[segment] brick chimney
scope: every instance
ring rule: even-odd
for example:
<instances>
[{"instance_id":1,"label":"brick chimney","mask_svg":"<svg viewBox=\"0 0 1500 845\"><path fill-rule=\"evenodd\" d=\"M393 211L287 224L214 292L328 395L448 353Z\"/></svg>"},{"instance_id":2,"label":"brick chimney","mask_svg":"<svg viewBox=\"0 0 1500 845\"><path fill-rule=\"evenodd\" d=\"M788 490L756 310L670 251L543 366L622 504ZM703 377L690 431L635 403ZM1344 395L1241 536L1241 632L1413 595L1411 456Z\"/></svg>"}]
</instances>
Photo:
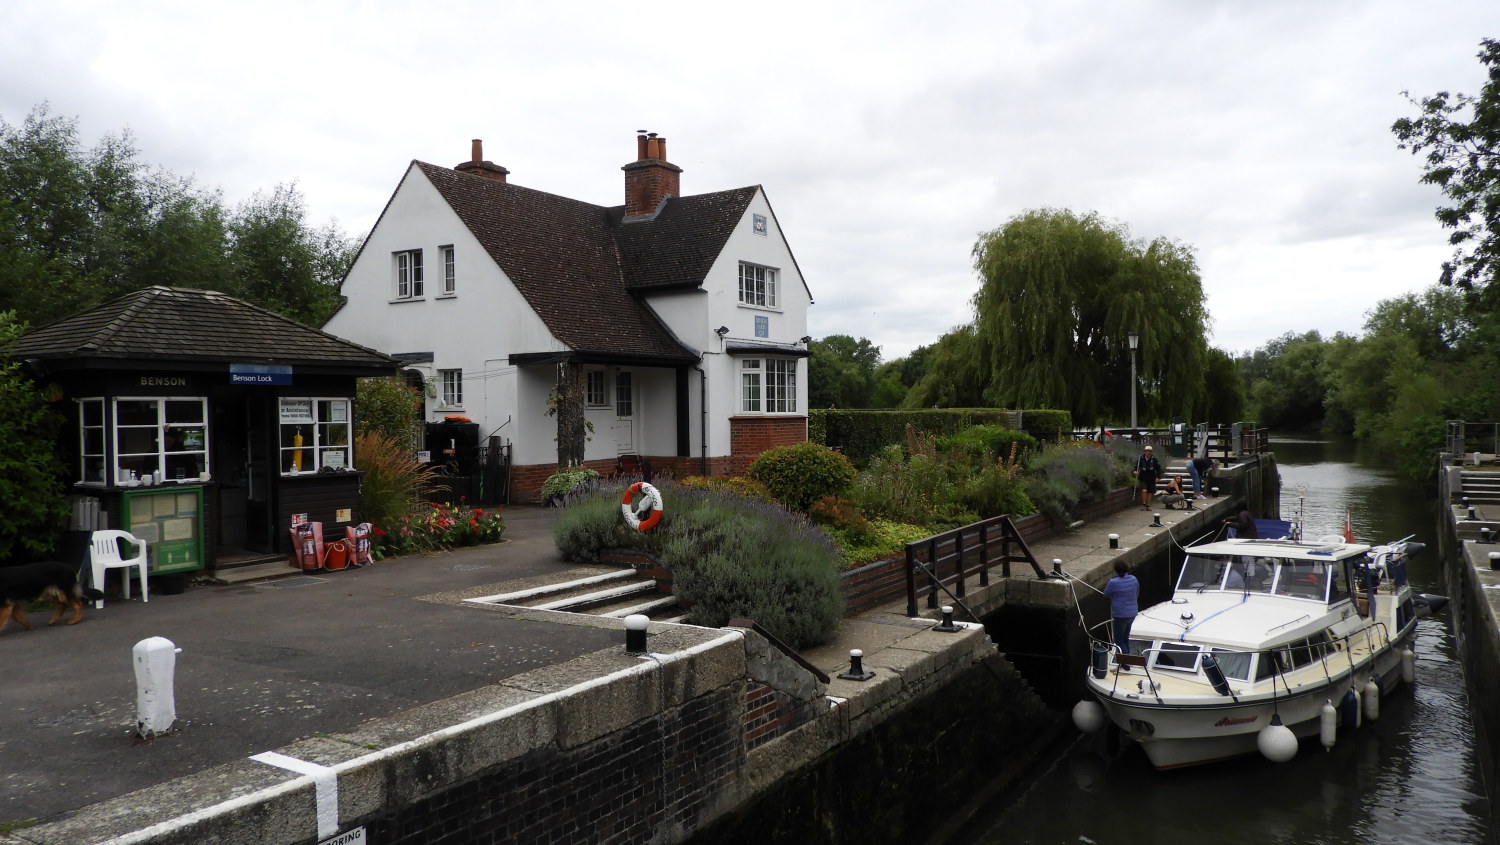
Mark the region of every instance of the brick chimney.
<instances>
[{"instance_id":1,"label":"brick chimney","mask_svg":"<svg viewBox=\"0 0 1500 845\"><path fill-rule=\"evenodd\" d=\"M625 174L625 217L654 214L664 199L680 196L680 176L682 168L667 162L666 139L639 129L638 134L638 160L621 167Z\"/></svg>"},{"instance_id":2,"label":"brick chimney","mask_svg":"<svg viewBox=\"0 0 1500 845\"><path fill-rule=\"evenodd\" d=\"M458 164L453 169L459 172L467 173L496 181L504 184L509 171L505 168L483 159L482 139L473 139L471 147L471 160Z\"/></svg>"}]
</instances>

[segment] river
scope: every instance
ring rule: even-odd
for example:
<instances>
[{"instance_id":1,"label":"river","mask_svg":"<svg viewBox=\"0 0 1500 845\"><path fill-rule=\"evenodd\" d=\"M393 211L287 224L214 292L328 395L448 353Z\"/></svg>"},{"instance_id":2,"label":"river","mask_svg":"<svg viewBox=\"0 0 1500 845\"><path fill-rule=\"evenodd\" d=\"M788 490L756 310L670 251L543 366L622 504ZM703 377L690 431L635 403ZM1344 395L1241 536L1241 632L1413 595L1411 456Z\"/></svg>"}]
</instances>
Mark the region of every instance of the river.
<instances>
[{"instance_id":1,"label":"river","mask_svg":"<svg viewBox=\"0 0 1500 845\"><path fill-rule=\"evenodd\" d=\"M963 845L1060 845L1065 842L1104 845L1193 845L1239 843L1274 845L1412 845L1493 845L1493 810L1486 798L1462 674L1446 612L1420 620L1416 642L1417 682L1384 698L1379 720L1350 735L1341 732L1335 749L1325 752L1315 741L1303 743L1295 760L1277 766L1258 757L1170 772L1156 772L1135 744L1120 745L1105 732L1076 739L1021 795L1011 797L993 819L978 820ZM1282 476L1282 518L1295 519L1301 495L1306 537L1340 533L1347 511L1360 541L1385 542L1412 535L1430 546L1413 558L1409 575L1416 590L1442 593L1431 492L1398 478L1388 463L1345 440L1289 434L1271 439Z\"/></svg>"}]
</instances>

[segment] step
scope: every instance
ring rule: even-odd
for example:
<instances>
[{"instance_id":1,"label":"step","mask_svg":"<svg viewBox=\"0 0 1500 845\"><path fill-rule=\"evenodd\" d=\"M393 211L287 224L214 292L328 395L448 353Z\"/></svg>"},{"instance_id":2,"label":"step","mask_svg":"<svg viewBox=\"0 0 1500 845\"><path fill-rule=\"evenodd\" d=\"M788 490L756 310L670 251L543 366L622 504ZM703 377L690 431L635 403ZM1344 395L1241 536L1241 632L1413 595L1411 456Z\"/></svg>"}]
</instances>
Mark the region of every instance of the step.
<instances>
[{"instance_id":1,"label":"step","mask_svg":"<svg viewBox=\"0 0 1500 845\"><path fill-rule=\"evenodd\" d=\"M591 592L541 604L527 605L535 609L548 610L558 610L576 612L597 606L611 603L623 598L656 591L655 581L649 579L624 586Z\"/></svg>"},{"instance_id":2,"label":"step","mask_svg":"<svg viewBox=\"0 0 1500 845\"><path fill-rule=\"evenodd\" d=\"M222 585L229 585L258 582L276 578L293 576L303 574L302 570L290 566L283 557L275 560L257 564L244 565L214 570L211 583Z\"/></svg>"},{"instance_id":3,"label":"step","mask_svg":"<svg viewBox=\"0 0 1500 845\"><path fill-rule=\"evenodd\" d=\"M524 590L474 598L466 601L488 604L522 604L539 599L560 597L576 591L582 591L603 584L620 581L629 581L638 577L634 569L621 569L610 573L535 587Z\"/></svg>"},{"instance_id":4,"label":"step","mask_svg":"<svg viewBox=\"0 0 1500 845\"><path fill-rule=\"evenodd\" d=\"M656 613L668 610L677 607L677 600L675 596L665 595L648 601L631 603L626 606L595 613L594 615L610 618L622 618L632 615L645 615L649 617Z\"/></svg>"}]
</instances>

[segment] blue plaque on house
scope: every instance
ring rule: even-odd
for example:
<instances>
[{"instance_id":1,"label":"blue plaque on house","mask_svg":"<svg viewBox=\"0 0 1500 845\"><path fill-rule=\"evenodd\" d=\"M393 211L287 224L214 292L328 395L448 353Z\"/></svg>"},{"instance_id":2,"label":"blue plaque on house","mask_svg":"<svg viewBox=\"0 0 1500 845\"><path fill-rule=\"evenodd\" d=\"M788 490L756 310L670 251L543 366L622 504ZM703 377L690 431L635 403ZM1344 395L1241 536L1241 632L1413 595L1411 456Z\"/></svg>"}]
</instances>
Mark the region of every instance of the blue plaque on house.
<instances>
[{"instance_id":1,"label":"blue plaque on house","mask_svg":"<svg viewBox=\"0 0 1500 845\"><path fill-rule=\"evenodd\" d=\"M765 316L755 316L754 332L754 336L758 338L769 338L769 318Z\"/></svg>"}]
</instances>

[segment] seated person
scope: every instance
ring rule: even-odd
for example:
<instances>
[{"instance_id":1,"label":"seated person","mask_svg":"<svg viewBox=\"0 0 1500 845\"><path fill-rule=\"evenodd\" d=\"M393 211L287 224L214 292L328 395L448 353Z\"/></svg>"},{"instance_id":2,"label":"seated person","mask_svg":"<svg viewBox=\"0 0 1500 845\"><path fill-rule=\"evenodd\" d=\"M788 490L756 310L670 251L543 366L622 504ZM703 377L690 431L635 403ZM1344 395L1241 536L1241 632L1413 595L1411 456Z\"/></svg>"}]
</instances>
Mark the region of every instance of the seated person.
<instances>
[{"instance_id":1,"label":"seated person","mask_svg":"<svg viewBox=\"0 0 1500 845\"><path fill-rule=\"evenodd\" d=\"M1182 483L1182 475L1173 475L1158 495L1162 505L1168 509L1173 509L1180 504L1185 505L1186 498Z\"/></svg>"}]
</instances>

